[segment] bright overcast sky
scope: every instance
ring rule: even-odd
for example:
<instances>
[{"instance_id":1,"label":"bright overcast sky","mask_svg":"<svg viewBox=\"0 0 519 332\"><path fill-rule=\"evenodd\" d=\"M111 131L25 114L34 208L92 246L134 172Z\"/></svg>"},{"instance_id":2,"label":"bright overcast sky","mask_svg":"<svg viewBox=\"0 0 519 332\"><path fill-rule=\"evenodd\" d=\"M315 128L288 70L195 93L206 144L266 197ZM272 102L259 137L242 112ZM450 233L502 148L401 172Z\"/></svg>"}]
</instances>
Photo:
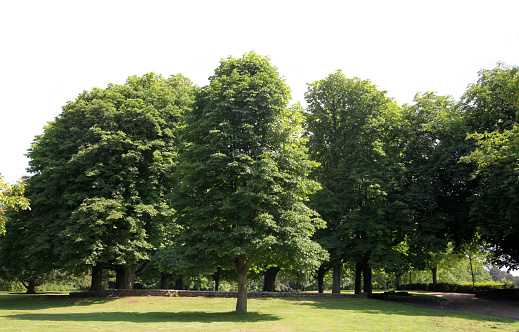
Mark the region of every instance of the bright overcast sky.
<instances>
[{"instance_id":1,"label":"bright overcast sky","mask_svg":"<svg viewBox=\"0 0 519 332\"><path fill-rule=\"evenodd\" d=\"M291 88L294 101L303 101L306 84L323 78L340 68L346 76L369 79L401 104L411 102L417 92L433 91L459 98L469 83L476 82L478 69L495 67L498 61L513 65L519 65L519 0L471 1L388 1L329 1L325 0L311 1L245 1L152 1L78 1L29 1L5 0L0 2L0 85L0 173L13 184L25 173L28 159L24 156L35 135L43 133L43 126L60 114L62 106L83 91L96 87L104 88L110 83L124 83L127 76L144 74L151 71L167 76L181 72L199 86L204 86L221 59L231 55L238 57L251 50L270 57Z\"/></svg>"}]
</instances>

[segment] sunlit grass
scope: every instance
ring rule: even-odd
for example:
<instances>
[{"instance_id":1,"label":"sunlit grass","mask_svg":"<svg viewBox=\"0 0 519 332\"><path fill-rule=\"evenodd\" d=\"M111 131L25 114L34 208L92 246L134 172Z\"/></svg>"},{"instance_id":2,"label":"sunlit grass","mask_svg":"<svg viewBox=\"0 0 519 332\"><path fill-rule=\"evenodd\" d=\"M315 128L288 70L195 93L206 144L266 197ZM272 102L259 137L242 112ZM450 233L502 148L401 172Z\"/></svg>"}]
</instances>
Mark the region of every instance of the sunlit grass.
<instances>
[{"instance_id":1,"label":"sunlit grass","mask_svg":"<svg viewBox=\"0 0 519 332\"><path fill-rule=\"evenodd\" d=\"M56 296L7 294L3 293L0 297L0 330L18 331L55 330L59 331L82 330L111 330L115 331L142 330L209 331L426 331L519 331L519 322L487 316L467 314L415 307L397 303L366 299L248 299L249 313L239 314L234 311L236 299L228 298L133 297L110 299L78 299L60 298Z\"/></svg>"}]
</instances>

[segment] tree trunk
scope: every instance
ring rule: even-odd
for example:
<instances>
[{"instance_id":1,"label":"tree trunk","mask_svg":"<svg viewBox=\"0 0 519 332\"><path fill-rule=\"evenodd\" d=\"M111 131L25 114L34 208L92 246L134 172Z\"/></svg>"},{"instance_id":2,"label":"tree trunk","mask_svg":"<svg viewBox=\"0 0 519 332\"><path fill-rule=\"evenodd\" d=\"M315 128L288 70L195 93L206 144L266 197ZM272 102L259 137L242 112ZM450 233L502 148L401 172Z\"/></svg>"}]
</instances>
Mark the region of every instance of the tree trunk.
<instances>
[{"instance_id":1,"label":"tree trunk","mask_svg":"<svg viewBox=\"0 0 519 332\"><path fill-rule=\"evenodd\" d=\"M253 260L249 258L247 261L245 261L238 259L234 262L237 270L238 276L238 291L236 308L236 312L247 312L247 276L250 266Z\"/></svg>"},{"instance_id":2,"label":"tree trunk","mask_svg":"<svg viewBox=\"0 0 519 332\"><path fill-rule=\"evenodd\" d=\"M268 292L275 292L275 279L280 269L279 267L270 267L265 271L264 276L264 280L263 291Z\"/></svg>"},{"instance_id":3,"label":"tree trunk","mask_svg":"<svg viewBox=\"0 0 519 332\"><path fill-rule=\"evenodd\" d=\"M215 273L213 275L213 280L215 281L215 285L214 290L217 291L219 290L219 283L221 276L221 267L217 267L217 269Z\"/></svg>"},{"instance_id":4,"label":"tree trunk","mask_svg":"<svg viewBox=\"0 0 519 332\"><path fill-rule=\"evenodd\" d=\"M122 266L118 266L114 268L116 273L115 289L124 289L124 270Z\"/></svg>"},{"instance_id":5,"label":"tree trunk","mask_svg":"<svg viewBox=\"0 0 519 332\"><path fill-rule=\"evenodd\" d=\"M163 289L167 289L168 287L168 283L169 279L172 275L165 272L161 272L160 288Z\"/></svg>"},{"instance_id":6,"label":"tree trunk","mask_svg":"<svg viewBox=\"0 0 519 332\"><path fill-rule=\"evenodd\" d=\"M135 276L136 266L136 264L125 264L123 265L124 269L124 289L133 289Z\"/></svg>"},{"instance_id":7,"label":"tree trunk","mask_svg":"<svg viewBox=\"0 0 519 332\"><path fill-rule=\"evenodd\" d=\"M35 288L37 285L34 279L29 279L31 280L28 280L27 294L36 294Z\"/></svg>"},{"instance_id":8,"label":"tree trunk","mask_svg":"<svg viewBox=\"0 0 519 332\"><path fill-rule=\"evenodd\" d=\"M115 288L118 289L133 289L134 281L135 276L136 264L122 264L124 265L120 266L115 269L116 273L116 281Z\"/></svg>"},{"instance_id":9,"label":"tree trunk","mask_svg":"<svg viewBox=\"0 0 519 332\"><path fill-rule=\"evenodd\" d=\"M182 274L178 276L175 281L174 290L182 290L183 288L183 278Z\"/></svg>"},{"instance_id":10,"label":"tree trunk","mask_svg":"<svg viewBox=\"0 0 519 332\"><path fill-rule=\"evenodd\" d=\"M101 265L94 265L92 266L91 285L88 291L100 291L102 288L102 277L103 269Z\"/></svg>"},{"instance_id":11,"label":"tree trunk","mask_svg":"<svg viewBox=\"0 0 519 332\"><path fill-rule=\"evenodd\" d=\"M361 263L356 263L355 266L355 294L360 294L362 291L362 276L363 264Z\"/></svg>"},{"instance_id":12,"label":"tree trunk","mask_svg":"<svg viewBox=\"0 0 519 332\"><path fill-rule=\"evenodd\" d=\"M409 275L409 288L411 291L412 287L412 273L410 270Z\"/></svg>"},{"instance_id":13,"label":"tree trunk","mask_svg":"<svg viewBox=\"0 0 519 332\"><path fill-rule=\"evenodd\" d=\"M433 291L436 291L437 289L437 267L432 267L434 268L430 268L430 269L432 273L432 277Z\"/></svg>"},{"instance_id":14,"label":"tree trunk","mask_svg":"<svg viewBox=\"0 0 519 332\"><path fill-rule=\"evenodd\" d=\"M471 255L469 255L470 269L471 271L473 291L475 294L475 278L474 276L473 267Z\"/></svg>"},{"instance_id":15,"label":"tree trunk","mask_svg":"<svg viewBox=\"0 0 519 332\"><path fill-rule=\"evenodd\" d=\"M341 265L336 265L338 266L333 266L332 272L333 274L333 280L332 289L332 293L340 293L341 273Z\"/></svg>"},{"instance_id":16,"label":"tree trunk","mask_svg":"<svg viewBox=\"0 0 519 332\"><path fill-rule=\"evenodd\" d=\"M24 286L27 289L26 294L36 294L35 288L37 285L35 280L33 279L24 280L20 279L21 282Z\"/></svg>"},{"instance_id":17,"label":"tree trunk","mask_svg":"<svg viewBox=\"0 0 519 332\"><path fill-rule=\"evenodd\" d=\"M318 289L318 293L324 293L324 277L326 273L328 270L322 267L322 266L316 271L317 275Z\"/></svg>"},{"instance_id":18,"label":"tree trunk","mask_svg":"<svg viewBox=\"0 0 519 332\"><path fill-rule=\"evenodd\" d=\"M400 289L401 281L401 274L396 274L395 279L396 279L395 282L395 289L398 290Z\"/></svg>"},{"instance_id":19,"label":"tree trunk","mask_svg":"<svg viewBox=\"0 0 519 332\"><path fill-rule=\"evenodd\" d=\"M372 297L372 271L370 266L368 262L366 260L363 265L364 286L364 291L367 295L368 299Z\"/></svg>"}]
</instances>

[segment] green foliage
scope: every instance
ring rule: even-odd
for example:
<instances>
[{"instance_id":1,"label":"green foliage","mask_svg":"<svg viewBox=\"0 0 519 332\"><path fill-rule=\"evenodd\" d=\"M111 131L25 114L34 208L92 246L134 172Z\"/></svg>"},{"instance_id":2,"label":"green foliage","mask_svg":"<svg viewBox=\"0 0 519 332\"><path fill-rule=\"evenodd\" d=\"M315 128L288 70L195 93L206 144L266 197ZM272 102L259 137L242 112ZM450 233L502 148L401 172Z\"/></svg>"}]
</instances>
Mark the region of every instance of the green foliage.
<instances>
[{"instance_id":1,"label":"green foliage","mask_svg":"<svg viewBox=\"0 0 519 332\"><path fill-rule=\"evenodd\" d=\"M301 114L297 108L287 108L289 90L267 59L250 52L242 58L224 60L211 78L211 84L203 90L197 102L197 106L189 119L185 137L190 144L183 153L181 165L181 195L178 201L180 221L186 226L181 237L190 243L189 250L232 261L238 257L253 257L260 253L272 251L278 246L306 250L310 254L315 246L305 239L318 223L314 213L302 204L307 194L315 190L318 186L304 178L313 165L305 159L304 150L298 141L301 125ZM304 242L310 247L295 248Z\"/></svg>"},{"instance_id":2,"label":"green foliage","mask_svg":"<svg viewBox=\"0 0 519 332\"><path fill-rule=\"evenodd\" d=\"M0 291L19 292L26 292L28 281L32 278L35 282L35 292L58 292L81 291L89 288L90 279L90 275L75 276L62 274L57 271L44 272L45 270L41 269L37 271L30 271L27 267L23 269L21 275L17 269L14 278L10 273L13 266L14 265L8 264L1 267L2 275L0 278Z\"/></svg>"},{"instance_id":3,"label":"green foliage","mask_svg":"<svg viewBox=\"0 0 519 332\"><path fill-rule=\"evenodd\" d=\"M27 180L27 195L33 204L33 211L20 222L28 238L43 238L49 255L29 255L26 259L54 263L59 262L59 267L80 273L90 265L107 265L134 264L148 258L151 252L164 244L164 240L176 232L168 197L176 184L171 176L177 162L177 151L180 144L178 131L185 111L191 106L195 89L187 78L179 74L166 79L150 72L142 77L130 76L124 85L111 84L105 89L95 88L80 94L75 101L67 103L58 117L46 127L43 135L37 136L28 154L31 159L29 170L33 175Z\"/></svg>"},{"instance_id":4,"label":"green foliage","mask_svg":"<svg viewBox=\"0 0 519 332\"><path fill-rule=\"evenodd\" d=\"M505 289L510 286L506 284L493 282L475 283L473 287L472 282L468 282L464 283L455 284L447 283L438 283L437 286L436 291L443 292L464 293L468 293L481 292L500 289ZM400 290L416 290L433 291L433 284L415 283L411 284L405 284L401 285Z\"/></svg>"},{"instance_id":5,"label":"green foliage","mask_svg":"<svg viewBox=\"0 0 519 332\"><path fill-rule=\"evenodd\" d=\"M14 185L10 185L4 181L4 177L0 173L0 235L5 234L5 224L8 220L6 213L10 210L16 210L20 209L24 210L29 209L29 200L24 196L24 192L25 188L23 182L18 183Z\"/></svg>"},{"instance_id":6,"label":"green foliage","mask_svg":"<svg viewBox=\"0 0 519 332\"><path fill-rule=\"evenodd\" d=\"M480 227L483 237L488 243L490 248L494 254L493 263L500 267L506 266L512 268L519 268L519 244L517 240L519 233L519 212L517 208L519 204L519 149L517 148L519 140L519 128L516 124L512 129L502 133L496 132L474 135L477 140L477 149L464 160L477 164L477 169L474 174L478 181L477 195L474 196L471 211L472 220Z\"/></svg>"},{"instance_id":7,"label":"green foliage","mask_svg":"<svg viewBox=\"0 0 519 332\"><path fill-rule=\"evenodd\" d=\"M302 116L300 107L287 107L290 91L268 59L251 52L238 59L232 58L222 60L209 84L198 94L194 110L187 118L187 125L184 138L188 144L182 153L178 171L180 187L175 202L179 223L183 228L179 238L178 257L189 257L188 261L195 265L206 265L209 261L213 267L234 264L248 270L251 264L267 259L289 262L303 269L310 269L318 265L325 252L309 238L316 228L323 226L317 214L305 205L308 195L318 190L318 185L306 177L316 164L307 159L305 149L300 138L302 130Z\"/></svg>"},{"instance_id":8,"label":"green foliage","mask_svg":"<svg viewBox=\"0 0 519 332\"><path fill-rule=\"evenodd\" d=\"M482 70L477 84L470 87L464 97L463 103L467 119L473 134L469 137L476 140L475 150L463 160L477 167L473 175L479 183L472 201L470 215L472 222L479 227L482 237L488 244L489 248L494 254L492 261L496 266L515 268L519 267L519 216L517 206L519 206L519 172L519 130L517 124L517 118L519 114L519 67L509 67L502 64L492 70Z\"/></svg>"},{"instance_id":9,"label":"green foliage","mask_svg":"<svg viewBox=\"0 0 519 332\"><path fill-rule=\"evenodd\" d=\"M453 265L439 265L437 271L438 283L448 283L452 284L465 283L472 283L472 279L470 267L468 261L462 260L457 264ZM493 281L487 269L483 266L475 266L473 268L475 280L476 283L487 282ZM412 279L413 283L432 283L432 274L430 270L424 270L422 271L412 271ZM402 279L405 283L409 281L407 274L404 274Z\"/></svg>"},{"instance_id":10,"label":"green foliage","mask_svg":"<svg viewBox=\"0 0 519 332\"><path fill-rule=\"evenodd\" d=\"M519 113L519 67L515 66L508 66L500 62L497 67L489 70L485 69L479 71L478 79L477 83L469 86L461 101L461 106L464 111L467 123L472 130L481 133L508 130L512 129L517 120Z\"/></svg>"},{"instance_id":11,"label":"green foliage","mask_svg":"<svg viewBox=\"0 0 519 332\"><path fill-rule=\"evenodd\" d=\"M519 288L519 277L511 275L512 274L500 270L495 268L491 268L489 271L493 281L502 283L509 282L515 285L516 288Z\"/></svg>"},{"instance_id":12,"label":"green foliage","mask_svg":"<svg viewBox=\"0 0 519 332\"><path fill-rule=\"evenodd\" d=\"M18 281L13 281L4 279L0 279L0 291L17 292L22 292L26 291L26 290L22 283Z\"/></svg>"},{"instance_id":13,"label":"green foliage","mask_svg":"<svg viewBox=\"0 0 519 332\"><path fill-rule=\"evenodd\" d=\"M458 245L472 239L474 231L468 219L468 213L470 206L468 199L472 196L474 184L471 180L472 166L460 162L461 157L469 153L472 145L466 139L467 128L459 114L459 108L449 96L438 96L430 92L415 96L414 104L404 106L405 132L406 139L403 160L407 176L407 182L404 199L411 213L413 225L408 234L407 247L403 255L414 268L434 268L445 257L444 253L450 241Z\"/></svg>"},{"instance_id":14,"label":"green foliage","mask_svg":"<svg viewBox=\"0 0 519 332\"><path fill-rule=\"evenodd\" d=\"M80 280L79 284L76 280L74 281L51 281L45 282L35 288L37 293L58 292L71 292L82 291L89 288L89 280ZM0 291L4 291L21 293L27 290L23 284L19 281L14 281L0 280Z\"/></svg>"},{"instance_id":15,"label":"green foliage","mask_svg":"<svg viewBox=\"0 0 519 332\"><path fill-rule=\"evenodd\" d=\"M391 264L394 257L391 253L391 249L405 239L403 231L407 219L404 205L399 200L396 194L402 187L403 171L398 161L400 153L400 131L401 111L394 101L385 96L385 92L378 91L376 86L369 81L346 78L340 70L326 78L310 84L305 96L309 106L306 111L306 130L307 144L311 158L320 163L320 167L314 171L313 177L322 184L323 189L312 196L310 204L319 212L327 224L327 228L316 233L316 239L330 252L332 265L340 264L344 260L356 262L369 260L373 263Z\"/></svg>"},{"instance_id":16,"label":"green foliage","mask_svg":"<svg viewBox=\"0 0 519 332\"><path fill-rule=\"evenodd\" d=\"M391 274L413 270L416 280L426 284L431 273L415 269L437 269L441 282L459 283L468 279L464 255L451 255L449 242L459 250L479 239L493 255L490 260L495 266L519 267L519 182L519 67L500 64L495 69L479 71L478 83L470 85L460 102L430 92L416 95L414 102L401 108L368 80L346 78L340 70L308 86L306 111L299 105L288 106L290 90L268 58L252 52L238 58L223 59L207 86L199 90L182 74L164 78L152 73L129 77L124 85L114 84L84 92L63 107L62 113L46 126L44 134L36 137L29 152L31 176L23 182L9 187L0 174L0 234L0 273L4 281L20 280L44 283L59 269L81 274L93 264L111 268L127 264L150 263L141 274L149 284L162 272L184 276L189 288L210 289L215 268L237 269L221 287L235 288L229 280L252 268L253 289L259 288L261 272L271 266L281 267L284 290L309 285L308 274L329 256L326 266L359 263L374 265L373 284L383 288ZM351 269L343 269L342 284L351 286L355 277ZM489 276L480 264L475 264L476 280L487 280Z\"/></svg>"},{"instance_id":17,"label":"green foliage","mask_svg":"<svg viewBox=\"0 0 519 332\"><path fill-rule=\"evenodd\" d=\"M30 222L33 211L25 211L10 212L9 217L10 221L6 226L6 232L5 236L0 237L0 276L5 279L11 281L20 281L24 283L33 282L36 286L41 284L53 274L53 270L58 268L57 261L53 253L51 242L51 236L48 232L47 225L43 224Z\"/></svg>"}]
</instances>

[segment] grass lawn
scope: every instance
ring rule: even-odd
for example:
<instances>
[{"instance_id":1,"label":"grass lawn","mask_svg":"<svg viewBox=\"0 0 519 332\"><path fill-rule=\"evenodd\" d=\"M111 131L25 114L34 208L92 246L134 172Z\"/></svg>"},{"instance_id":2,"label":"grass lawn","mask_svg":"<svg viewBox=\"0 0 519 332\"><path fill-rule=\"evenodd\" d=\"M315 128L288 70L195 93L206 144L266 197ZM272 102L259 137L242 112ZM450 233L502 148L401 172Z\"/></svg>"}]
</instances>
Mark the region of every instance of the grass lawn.
<instances>
[{"instance_id":1,"label":"grass lawn","mask_svg":"<svg viewBox=\"0 0 519 332\"><path fill-rule=\"evenodd\" d=\"M236 300L220 298L139 297L108 299L72 299L55 296L15 294L0 293L0 331L31 331L110 330L117 331L140 330L209 331L497 331L519 331L519 321L415 307L392 302L364 299L248 299L248 313L240 314L233 312Z\"/></svg>"}]
</instances>

